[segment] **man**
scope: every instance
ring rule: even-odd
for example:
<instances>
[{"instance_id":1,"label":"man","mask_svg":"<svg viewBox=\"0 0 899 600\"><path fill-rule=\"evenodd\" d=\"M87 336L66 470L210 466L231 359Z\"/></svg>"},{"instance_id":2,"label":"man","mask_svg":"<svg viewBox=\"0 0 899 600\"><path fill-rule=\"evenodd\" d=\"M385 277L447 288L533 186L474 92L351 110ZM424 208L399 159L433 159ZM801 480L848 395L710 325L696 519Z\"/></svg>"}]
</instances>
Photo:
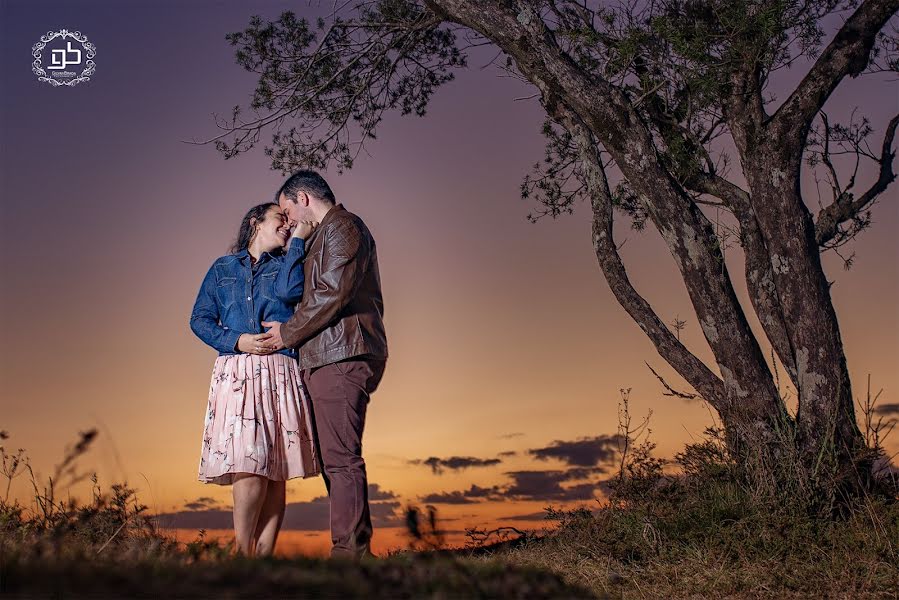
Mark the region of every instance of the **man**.
<instances>
[{"instance_id":1,"label":"man","mask_svg":"<svg viewBox=\"0 0 899 600\"><path fill-rule=\"evenodd\" d=\"M324 477L330 500L332 556L347 556L358 559L368 553L372 529L368 498L367 478L361 443L368 401L381 380L386 363L387 347L383 318L383 306L375 242L363 221L336 202L333 191L317 172L305 170L293 174L278 191L277 199L291 225L303 221L314 221L320 223L306 242L304 295L293 316L286 323L266 322L270 335L264 344L272 348L298 347L302 379L310 395Z\"/></svg>"}]
</instances>

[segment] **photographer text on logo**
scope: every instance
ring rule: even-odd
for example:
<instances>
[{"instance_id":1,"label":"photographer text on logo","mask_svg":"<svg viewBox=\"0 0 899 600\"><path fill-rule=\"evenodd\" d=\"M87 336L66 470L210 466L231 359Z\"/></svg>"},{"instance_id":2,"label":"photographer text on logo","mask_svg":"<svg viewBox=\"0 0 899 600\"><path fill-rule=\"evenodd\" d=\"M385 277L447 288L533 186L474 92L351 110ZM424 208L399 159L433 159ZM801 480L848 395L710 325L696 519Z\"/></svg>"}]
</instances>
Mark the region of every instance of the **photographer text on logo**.
<instances>
[{"instance_id":1,"label":"photographer text on logo","mask_svg":"<svg viewBox=\"0 0 899 600\"><path fill-rule=\"evenodd\" d=\"M45 82L53 86L72 86L89 81L95 70L95 63L93 59L96 53L96 48L81 32L64 29L55 32L50 31L40 37L39 41L32 48L33 61L32 66L33 73L38 76L38 81ZM49 62L44 64L45 57Z\"/></svg>"}]
</instances>

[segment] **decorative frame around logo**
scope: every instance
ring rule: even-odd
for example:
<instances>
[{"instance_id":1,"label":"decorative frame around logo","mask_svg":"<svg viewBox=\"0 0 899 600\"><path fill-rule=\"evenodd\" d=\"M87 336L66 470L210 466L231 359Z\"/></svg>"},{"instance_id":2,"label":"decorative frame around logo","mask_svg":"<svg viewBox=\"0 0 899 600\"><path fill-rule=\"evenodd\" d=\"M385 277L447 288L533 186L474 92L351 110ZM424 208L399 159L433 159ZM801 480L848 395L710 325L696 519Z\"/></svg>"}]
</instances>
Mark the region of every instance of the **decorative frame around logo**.
<instances>
[{"instance_id":1,"label":"decorative frame around logo","mask_svg":"<svg viewBox=\"0 0 899 600\"><path fill-rule=\"evenodd\" d=\"M46 82L55 87L62 86L74 86L80 83L89 81L91 76L95 71L95 63L92 59L96 53L96 47L88 41L86 36L79 31L72 32L63 29L56 32L49 31L41 37L39 42L34 44L32 48L32 55L35 59L32 64L33 73L38 76L38 81ZM64 39L69 37L82 44L86 57L85 67L77 77L66 81L61 81L48 77L46 72L42 66L42 51L46 44L58 37Z\"/></svg>"}]
</instances>

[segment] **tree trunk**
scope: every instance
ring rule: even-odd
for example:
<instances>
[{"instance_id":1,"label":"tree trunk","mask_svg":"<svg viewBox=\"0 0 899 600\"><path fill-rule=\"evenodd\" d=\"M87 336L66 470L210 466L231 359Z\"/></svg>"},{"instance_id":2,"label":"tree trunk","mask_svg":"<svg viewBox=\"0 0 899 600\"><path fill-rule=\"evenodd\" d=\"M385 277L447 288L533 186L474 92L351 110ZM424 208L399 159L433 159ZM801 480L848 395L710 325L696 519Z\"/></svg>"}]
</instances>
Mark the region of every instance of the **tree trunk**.
<instances>
[{"instance_id":1,"label":"tree trunk","mask_svg":"<svg viewBox=\"0 0 899 600\"><path fill-rule=\"evenodd\" d=\"M799 406L797 417L800 452L812 475L844 477L852 475L853 458L865 444L856 420L850 380L837 318L830 294L830 285L824 274L812 216L802 200L799 188L800 152L791 158L779 153L760 152L751 157L744 168L751 191L751 201L770 260L772 281L777 292L788 339L794 356ZM838 471L831 473L819 472L823 466Z\"/></svg>"},{"instance_id":2,"label":"tree trunk","mask_svg":"<svg viewBox=\"0 0 899 600\"><path fill-rule=\"evenodd\" d=\"M718 364L724 394L717 393L704 372L659 330L660 321L628 282L611 238L610 212L602 193L594 194L594 245L599 263L619 302L650 337L663 357L715 407L723 421L730 448L749 466L769 471L778 469L793 427L763 354L736 297L712 225L660 162L652 136L626 95L600 78L586 76L558 47L540 19L524 13L515 13L500 3L475 3L463 0L429 1L444 17L477 30L512 57L521 73L538 87L546 112L559 121L585 128L608 151L641 200L648 215L665 240L680 271L703 332ZM784 197L781 184L787 181L788 163L770 160L744 161L752 189L743 214L751 250L746 274L754 304L775 348L800 391L799 445L811 471L832 446L840 450L824 463L846 467L860 437L852 411L851 392L836 319L822 271L811 218L794 189ZM777 482L782 474L760 474ZM761 106L749 108L762 113Z\"/></svg>"},{"instance_id":3,"label":"tree trunk","mask_svg":"<svg viewBox=\"0 0 899 600\"><path fill-rule=\"evenodd\" d=\"M725 377L723 381L715 375L673 335L631 283L613 238L613 210L611 194L598 149L589 130L569 108L559 105L555 108L557 117L571 133L579 149L592 208L592 235L595 254L605 277L619 303L651 339L662 357L671 365L718 411L724 425L727 443L732 455L752 464L753 476L769 479L767 471L781 452L774 432L790 427L790 419L783 404L774 392L750 395L742 393L739 381L724 367ZM718 364L733 364L736 359L747 360L746 355L722 357ZM703 227L708 235L712 235L710 225L700 213L696 227ZM760 351L750 354L758 362L753 366L760 369L766 368ZM713 325L705 323L706 335L718 339ZM722 281L729 281L720 256ZM688 271L685 280L690 276L694 292L699 286ZM716 358L723 354L723 347L715 344ZM742 312L734 317L739 326Z\"/></svg>"}]
</instances>

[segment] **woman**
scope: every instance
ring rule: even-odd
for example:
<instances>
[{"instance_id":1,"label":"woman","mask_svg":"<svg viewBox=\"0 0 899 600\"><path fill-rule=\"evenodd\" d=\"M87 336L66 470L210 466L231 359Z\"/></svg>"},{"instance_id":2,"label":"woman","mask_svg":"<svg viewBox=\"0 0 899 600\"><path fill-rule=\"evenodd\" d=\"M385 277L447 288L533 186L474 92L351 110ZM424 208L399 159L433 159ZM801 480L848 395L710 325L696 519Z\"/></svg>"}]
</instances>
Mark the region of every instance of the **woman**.
<instances>
[{"instance_id":1,"label":"woman","mask_svg":"<svg viewBox=\"0 0 899 600\"><path fill-rule=\"evenodd\" d=\"M305 240L316 227L311 221L298 223L292 237L284 215L277 204L265 203L250 209L243 219L231 254L216 259L202 283L190 319L191 330L204 342L219 352L212 375L198 477L201 482L232 486L235 536L238 549L246 555L266 555L272 553L284 515L286 479L315 476L321 471L314 450L308 400L300 379L295 349L285 348L273 353L260 342L263 321L288 321L301 297L303 284L302 258ZM300 268L281 268L288 261ZM286 257L283 249L290 239Z\"/></svg>"}]
</instances>

